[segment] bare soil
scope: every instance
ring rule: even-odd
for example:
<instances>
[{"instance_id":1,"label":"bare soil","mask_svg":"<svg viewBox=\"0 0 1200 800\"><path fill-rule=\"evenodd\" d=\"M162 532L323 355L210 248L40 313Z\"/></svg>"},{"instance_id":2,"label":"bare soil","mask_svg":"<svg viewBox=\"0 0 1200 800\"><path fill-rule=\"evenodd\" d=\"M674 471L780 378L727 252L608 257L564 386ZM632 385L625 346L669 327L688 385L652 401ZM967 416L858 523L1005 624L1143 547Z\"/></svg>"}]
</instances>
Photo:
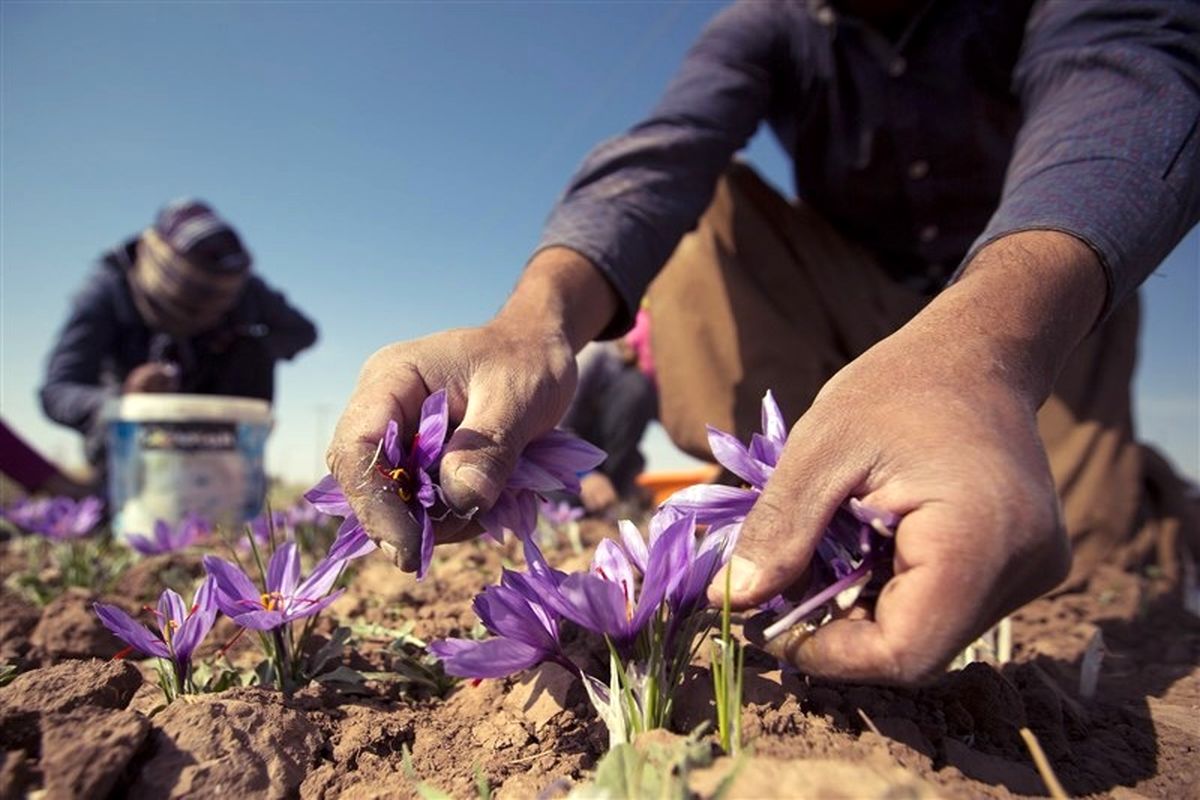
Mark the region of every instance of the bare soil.
<instances>
[{"instance_id":1,"label":"bare soil","mask_svg":"<svg viewBox=\"0 0 1200 800\"><path fill-rule=\"evenodd\" d=\"M72 591L40 610L9 591L0 593L0 653L23 672L0 692L0 799L45 789L45 797L416 797L418 780L456 797L474 797L482 780L501 798L558 797L588 779L607 746L607 736L576 681L561 668L549 666L506 680L459 683L444 697L397 680L373 680L352 689L313 684L290 698L252 686L181 700L161 710L149 665L110 660L120 646L88 613L92 597ZM1035 734L1071 796L1200 797L1200 620L1183 611L1173 587L1144 575L1102 570L1082 591L1038 600L1014 616L1015 660L1001 668L977 663L918 690L902 690L816 681L782 670L761 653L748 658L744 716L746 753L738 760L723 758L691 777L697 796L706 796L734 768L733 797L1005 797L1048 793L1017 730L1027 725ZM324 634L338 621L368 622L393 629L410 622L421 639L465 634L476 624L470 601L483 586L496 581L502 564L519 561L516 548L471 543L440 549L430 576L420 584L376 556L360 562L347 595L332 607ZM121 597L104 598L133 609L156 599L156 574L194 574L196 560L182 557L177 565L149 560L135 567ZM679 697L675 728L683 733L712 718L709 676L698 664ZM402 656L385 637L357 636L345 665L371 674L395 671ZM1079 696L1081 659L1098 631L1107 649L1094 698ZM614 526L589 521L584 527L585 543L616 533ZM239 664L253 661L253 642L246 636L231 651ZM550 556L568 570L587 561L564 548ZM210 650L233 638L226 622L216 627ZM14 562L0 542L0 562L8 570Z\"/></svg>"}]
</instances>

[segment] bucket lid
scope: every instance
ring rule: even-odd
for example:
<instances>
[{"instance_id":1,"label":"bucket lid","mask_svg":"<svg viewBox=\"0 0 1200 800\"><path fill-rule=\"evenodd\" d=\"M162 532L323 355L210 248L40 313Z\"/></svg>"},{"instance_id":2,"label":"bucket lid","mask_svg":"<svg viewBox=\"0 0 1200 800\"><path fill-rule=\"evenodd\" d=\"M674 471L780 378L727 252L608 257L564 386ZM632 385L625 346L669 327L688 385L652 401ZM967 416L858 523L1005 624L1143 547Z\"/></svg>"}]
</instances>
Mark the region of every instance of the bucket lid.
<instances>
[{"instance_id":1,"label":"bucket lid","mask_svg":"<svg viewBox=\"0 0 1200 800\"><path fill-rule=\"evenodd\" d=\"M159 422L236 422L269 425L272 421L270 404L266 401L258 399L228 396L163 393L130 393L109 400L104 406L103 417L106 421Z\"/></svg>"}]
</instances>

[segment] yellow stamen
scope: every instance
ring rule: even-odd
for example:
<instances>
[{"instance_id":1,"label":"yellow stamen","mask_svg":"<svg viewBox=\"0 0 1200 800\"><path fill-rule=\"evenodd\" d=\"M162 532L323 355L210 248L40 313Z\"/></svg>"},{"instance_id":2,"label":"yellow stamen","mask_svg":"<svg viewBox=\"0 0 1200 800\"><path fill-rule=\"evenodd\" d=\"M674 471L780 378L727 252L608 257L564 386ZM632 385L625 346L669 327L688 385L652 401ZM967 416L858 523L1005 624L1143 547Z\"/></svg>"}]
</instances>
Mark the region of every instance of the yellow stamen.
<instances>
[{"instance_id":1,"label":"yellow stamen","mask_svg":"<svg viewBox=\"0 0 1200 800\"><path fill-rule=\"evenodd\" d=\"M262 593L260 600L264 609L268 611L272 611L279 610L282 602L282 597L278 592Z\"/></svg>"}]
</instances>

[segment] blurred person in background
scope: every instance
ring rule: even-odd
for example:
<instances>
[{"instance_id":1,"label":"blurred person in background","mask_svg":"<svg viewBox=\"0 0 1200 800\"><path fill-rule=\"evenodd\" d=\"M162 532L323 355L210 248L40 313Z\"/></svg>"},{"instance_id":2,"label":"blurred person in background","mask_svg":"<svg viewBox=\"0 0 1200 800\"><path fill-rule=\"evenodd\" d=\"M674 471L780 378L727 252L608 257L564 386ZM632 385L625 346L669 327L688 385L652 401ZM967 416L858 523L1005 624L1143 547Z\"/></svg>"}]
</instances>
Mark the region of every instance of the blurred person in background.
<instances>
[{"instance_id":1,"label":"blurred person in background","mask_svg":"<svg viewBox=\"0 0 1200 800\"><path fill-rule=\"evenodd\" d=\"M50 354L40 396L46 415L85 434L87 459L94 465L101 462L104 446L100 413L107 399L126 393L171 392L237 396L273 401L275 363L290 358L316 343L317 330L313 322L251 271L252 258L234 229L203 202L188 199L170 203L161 210L152 226L105 254L74 299L72 309Z\"/></svg>"},{"instance_id":2,"label":"blurred person in background","mask_svg":"<svg viewBox=\"0 0 1200 800\"><path fill-rule=\"evenodd\" d=\"M894 573L872 608L859 608L810 635L781 636L771 650L812 675L907 684L932 678L956 653L1005 615L1064 581L1082 581L1098 563L1134 565L1200 533L1195 504L1168 464L1134 438L1130 400L1138 325L1137 288L1200 218L1200 4L1191 0L798 0L736 3L709 23L650 116L590 153L551 215L539 246L503 309L487 324L383 347L367 361L330 445L329 464L370 534L395 546L397 564L414 569L420 535L400 505L376 501L382 486L361 480L389 419L413 422L428 392L445 387L456 431L440 463L445 499L460 510L492 505L527 441L560 420L576 381L574 354L591 339L621 336L649 287L662 424L678 445L703 453L705 422L747 438L756 429L762 393L770 387L795 425L768 484L746 520L729 569L733 607L750 608L802 583L816 544L836 508L850 497L899 515ZM798 202L789 202L733 156L766 121L793 160ZM464 534L447 523L438 532L445 540Z\"/></svg>"},{"instance_id":3,"label":"blurred person in background","mask_svg":"<svg viewBox=\"0 0 1200 800\"><path fill-rule=\"evenodd\" d=\"M588 513L598 515L614 510L621 502L635 508L643 504L635 478L644 470L645 460L640 449L640 443L650 422L657 418L658 399L654 379L654 363L650 348L650 318L648 310L644 307L639 310L634 326L624 337L610 341L589 343L579 353L577 359L578 380L574 398L560 425L608 453L606 459L593 471L581 477L580 501Z\"/></svg>"}]
</instances>

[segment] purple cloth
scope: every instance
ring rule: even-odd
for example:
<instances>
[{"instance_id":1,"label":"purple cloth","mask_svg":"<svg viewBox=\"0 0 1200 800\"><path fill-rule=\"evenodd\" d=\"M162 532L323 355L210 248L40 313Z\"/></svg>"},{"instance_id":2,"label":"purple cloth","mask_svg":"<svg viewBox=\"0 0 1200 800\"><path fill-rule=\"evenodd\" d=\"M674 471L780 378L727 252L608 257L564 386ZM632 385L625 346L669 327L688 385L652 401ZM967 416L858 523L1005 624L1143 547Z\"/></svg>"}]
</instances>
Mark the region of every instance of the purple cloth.
<instances>
[{"instance_id":1,"label":"purple cloth","mask_svg":"<svg viewBox=\"0 0 1200 800\"><path fill-rule=\"evenodd\" d=\"M0 472L22 486L28 492L36 491L58 472L55 466L47 461L28 445L2 421L0 421L0 455L3 459L0 465Z\"/></svg>"},{"instance_id":2,"label":"purple cloth","mask_svg":"<svg viewBox=\"0 0 1200 800\"><path fill-rule=\"evenodd\" d=\"M1183 0L929 0L902 30L889 37L824 0L737 3L716 17L693 47L653 113L626 133L602 144L588 156L549 218L539 247L564 245L583 253L601 269L623 298L624 308L605 335L628 329L645 287L710 201L718 176L764 120L793 157L797 194L850 238L872 249L894 278L922 291L936 292L984 243L1025 228L1065 230L1086 242L1099 254L1110 286L1106 312L1132 293L1200 216L1200 2Z\"/></svg>"}]
</instances>

